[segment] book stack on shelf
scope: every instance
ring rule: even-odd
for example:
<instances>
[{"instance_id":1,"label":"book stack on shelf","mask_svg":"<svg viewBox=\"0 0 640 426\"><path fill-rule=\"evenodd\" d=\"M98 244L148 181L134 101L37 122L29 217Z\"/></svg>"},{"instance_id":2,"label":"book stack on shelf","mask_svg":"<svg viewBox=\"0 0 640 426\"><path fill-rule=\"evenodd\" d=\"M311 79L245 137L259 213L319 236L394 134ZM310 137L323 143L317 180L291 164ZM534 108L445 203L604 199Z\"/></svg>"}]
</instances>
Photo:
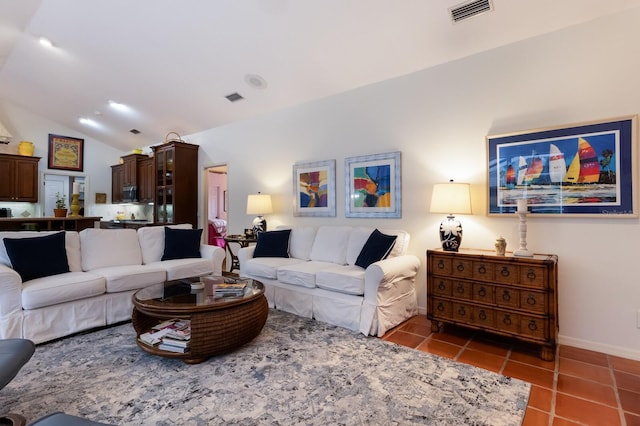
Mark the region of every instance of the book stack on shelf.
<instances>
[{"instance_id":1,"label":"book stack on shelf","mask_svg":"<svg viewBox=\"0 0 640 426\"><path fill-rule=\"evenodd\" d=\"M223 283L215 285L215 292L214 294L215 298L234 297L243 297L247 283L245 282L235 282L233 283Z\"/></svg>"},{"instance_id":2,"label":"book stack on shelf","mask_svg":"<svg viewBox=\"0 0 640 426\"><path fill-rule=\"evenodd\" d=\"M171 319L158 324L152 328L149 332L144 333L139 336L139 340L143 343L161 350L182 353L188 352L189 348L190 336L191 331L190 324L190 320L175 319Z\"/></svg>"}]
</instances>

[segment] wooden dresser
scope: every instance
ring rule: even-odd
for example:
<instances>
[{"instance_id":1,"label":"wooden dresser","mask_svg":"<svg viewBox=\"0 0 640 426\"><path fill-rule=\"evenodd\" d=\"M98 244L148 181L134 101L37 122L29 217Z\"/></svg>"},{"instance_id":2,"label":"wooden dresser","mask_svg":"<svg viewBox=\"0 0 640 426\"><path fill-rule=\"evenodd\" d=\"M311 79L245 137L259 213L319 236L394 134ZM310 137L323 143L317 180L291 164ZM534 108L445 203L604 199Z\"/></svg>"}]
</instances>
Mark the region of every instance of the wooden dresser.
<instances>
[{"instance_id":1,"label":"wooden dresser","mask_svg":"<svg viewBox=\"0 0 640 426\"><path fill-rule=\"evenodd\" d=\"M537 254L532 257L516 257L509 253L505 256L497 256L494 251L476 250L462 250L458 252L449 252L441 250L427 250L427 316L432 322L432 331L439 331L441 323L450 323L494 333L541 345L540 357L545 360L554 360L558 332L557 309L557 255Z\"/></svg>"}]
</instances>

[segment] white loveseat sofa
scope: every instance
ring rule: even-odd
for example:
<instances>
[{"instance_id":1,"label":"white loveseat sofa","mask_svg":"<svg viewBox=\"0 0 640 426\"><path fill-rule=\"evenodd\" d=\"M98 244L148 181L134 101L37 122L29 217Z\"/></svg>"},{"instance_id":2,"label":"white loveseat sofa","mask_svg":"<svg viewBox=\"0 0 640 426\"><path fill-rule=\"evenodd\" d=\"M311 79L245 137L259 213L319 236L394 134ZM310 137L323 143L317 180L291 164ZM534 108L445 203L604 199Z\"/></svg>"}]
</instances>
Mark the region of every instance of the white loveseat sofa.
<instances>
[{"instance_id":1,"label":"white loveseat sofa","mask_svg":"<svg viewBox=\"0 0 640 426\"><path fill-rule=\"evenodd\" d=\"M114 230L91 228L80 232L66 231L64 240L69 272L32 279L23 282L20 274L14 270L5 246L5 238L41 237L56 234L56 232L0 232L0 338L27 338L39 343L58 338L80 331L111 324L130 319L132 311L132 294L138 289L169 280L211 274L220 274L225 252L218 246L200 245L200 258L184 258L161 260L165 251L165 229L161 225L137 229L118 229ZM169 226L174 229L191 229L191 224ZM31 259L35 267L46 256Z\"/></svg>"},{"instance_id":2,"label":"white loveseat sofa","mask_svg":"<svg viewBox=\"0 0 640 426\"><path fill-rule=\"evenodd\" d=\"M407 232L400 230L380 230L384 234L397 236L391 251L385 259L370 264L366 269L356 265L356 261L374 228L339 226L322 226L318 228L292 227L289 238L288 257L254 257L255 245L239 249L240 275L261 281L265 286L265 292L270 307L340 326L369 335L381 336L388 330L417 313L417 301L415 281L420 262L417 256L406 254L410 238Z\"/></svg>"}]
</instances>

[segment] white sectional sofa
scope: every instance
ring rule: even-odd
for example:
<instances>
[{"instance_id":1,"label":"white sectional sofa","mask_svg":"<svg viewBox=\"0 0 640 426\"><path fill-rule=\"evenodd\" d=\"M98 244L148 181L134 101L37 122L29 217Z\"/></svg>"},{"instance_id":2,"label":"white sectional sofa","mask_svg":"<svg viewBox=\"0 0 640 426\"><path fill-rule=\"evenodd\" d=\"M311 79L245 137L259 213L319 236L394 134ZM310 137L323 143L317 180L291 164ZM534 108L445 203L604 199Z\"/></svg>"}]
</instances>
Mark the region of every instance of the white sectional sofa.
<instances>
[{"instance_id":1,"label":"white sectional sofa","mask_svg":"<svg viewBox=\"0 0 640 426\"><path fill-rule=\"evenodd\" d=\"M0 232L0 338L28 338L38 343L62 337L73 333L130 319L132 311L132 294L138 289L169 280L211 274L220 274L225 252L220 247L200 244L196 239L193 248L202 257L178 258L162 260L165 249L165 227L154 226L137 229L118 229L114 230L91 228L80 232L68 231L64 233L64 245L69 271L23 281L20 274L14 270L5 246L7 238L47 237L58 239L59 232ZM61 253L43 255L35 250L31 260L34 269L49 262ZM191 225L172 225L173 230L191 229Z\"/></svg>"},{"instance_id":2,"label":"white sectional sofa","mask_svg":"<svg viewBox=\"0 0 640 426\"><path fill-rule=\"evenodd\" d=\"M417 313L417 303L415 280L420 263L417 256L406 254L410 238L407 232L400 230L380 230L384 234L397 236L395 243L387 257L364 268L355 264L374 228L339 226L322 226L318 228L298 227L291 228L285 255L290 257L254 257L255 250L261 243L259 234L257 246L249 246L238 251L241 276L253 278L264 283L266 296L270 307L340 326L369 335L381 336L388 330Z\"/></svg>"}]
</instances>

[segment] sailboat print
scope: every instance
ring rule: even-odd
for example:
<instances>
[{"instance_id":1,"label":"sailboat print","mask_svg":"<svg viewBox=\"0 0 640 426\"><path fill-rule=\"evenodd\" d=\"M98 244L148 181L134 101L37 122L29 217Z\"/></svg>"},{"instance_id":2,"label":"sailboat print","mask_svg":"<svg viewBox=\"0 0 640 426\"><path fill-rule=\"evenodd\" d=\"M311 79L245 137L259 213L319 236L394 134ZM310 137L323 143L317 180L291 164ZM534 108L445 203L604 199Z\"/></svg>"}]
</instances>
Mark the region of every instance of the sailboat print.
<instances>
[{"instance_id":1,"label":"sailboat print","mask_svg":"<svg viewBox=\"0 0 640 426\"><path fill-rule=\"evenodd\" d=\"M519 160L516 183L518 185L522 185L524 182L525 175L527 170L527 164L525 159L522 155L521 157L520 155Z\"/></svg>"},{"instance_id":2,"label":"sailboat print","mask_svg":"<svg viewBox=\"0 0 640 426\"><path fill-rule=\"evenodd\" d=\"M585 139L579 137L578 151L574 157L565 175L563 182L568 183L596 183L599 181L600 171L600 167L597 155L595 151Z\"/></svg>"},{"instance_id":3,"label":"sailboat print","mask_svg":"<svg viewBox=\"0 0 640 426\"><path fill-rule=\"evenodd\" d=\"M549 176L552 183L560 183L562 182L567 170L564 155L555 144L550 144L549 163Z\"/></svg>"},{"instance_id":4,"label":"sailboat print","mask_svg":"<svg viewBox=\"0 0 640 426\"><path fill-rule=\"evenodd\" d=\"M515 186L516 182L515 170L513 166L509 164L506 171L505 179L505 183L508 188L512 188Z\"/></svg>"}]
</instances>

